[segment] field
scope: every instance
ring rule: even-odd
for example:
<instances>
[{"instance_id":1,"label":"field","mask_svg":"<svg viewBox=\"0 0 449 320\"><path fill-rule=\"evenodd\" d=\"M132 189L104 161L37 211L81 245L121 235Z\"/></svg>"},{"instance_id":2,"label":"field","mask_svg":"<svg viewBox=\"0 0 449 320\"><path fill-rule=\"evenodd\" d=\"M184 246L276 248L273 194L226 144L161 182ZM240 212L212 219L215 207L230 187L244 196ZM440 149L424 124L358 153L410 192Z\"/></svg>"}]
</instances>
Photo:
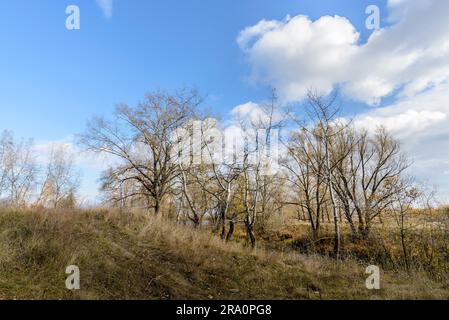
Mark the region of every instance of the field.
<instances>
[{"instance_id":1,"label":"field","mask_svg":"<svg viewBox=\"0 0 449 320\"><path fill-rule=\"evenodd\" d=\"M200 230L145 213L106 210L5 210L0 211L0 299L234 299L449 299L449 285L430 277L427 273L415 271L411 272L388 270L381 273L381 290L367 290L365 284L367 263L360 260L347 258L339 262L325 256L299 254L299 250L266 247L262 242L255 251L239 242L238 231L234 242L225 243L208 229ZM81 289L72 291L65 287L66 269L68 265L77 265L80 269Z\"/></svg>"}]
</instances>

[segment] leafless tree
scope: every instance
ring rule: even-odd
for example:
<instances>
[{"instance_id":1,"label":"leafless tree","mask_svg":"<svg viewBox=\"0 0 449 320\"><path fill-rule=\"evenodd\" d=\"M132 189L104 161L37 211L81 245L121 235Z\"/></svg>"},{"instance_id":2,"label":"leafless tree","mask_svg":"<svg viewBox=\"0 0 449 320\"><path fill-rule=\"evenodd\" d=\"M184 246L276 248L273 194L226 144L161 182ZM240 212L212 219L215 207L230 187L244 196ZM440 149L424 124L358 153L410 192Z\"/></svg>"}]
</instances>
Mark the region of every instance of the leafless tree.
<instances>
[{"instance_id":1,"label":"leafless tree","mask_svg":"<svg viewBox=\"0 0 449 320\"><path fill-rule=\"evenodd\" d=\"M74 154L69 150L67 146L61 145L53 145L49 153L48 162L46 166L39 196L37 204L52 208L73 207L76 205L76 196L80 183L79 172L75 169L74 158Z\"/></svg>"},{"instance_id":2,"label":"leafless tree","mask_svg":"<svg viewBox=\"0 0 449 320\"><path fill-rule=\"evenodd\" d=\"M330 209L333 217L335 234L334 245L334 252L337 259L339 258L341 237L340 232L340 219L333 177L334 167L339 161L333 151L333 145L335 138L344 127L340 128L336 122L341 108L336 103L337 94L327 98L309 90L305 112L308 117L307 122L296 121L300 126L300 133L295 134L289 148L289 152L293 161L287 161L287 170L297 178L293 181L300 189L299 194L300 198L299 205L308 215L312 226L313 238L317 237L320 224L320 219L325 211Z\"/></svg>"},{"instance_id":3,"label":"leafless tree","mask_svg":"<svg viewBox=\"0 0 449 320\"><path fill-rule=\"evenodd\" d=\"M313 242L318 240L322 217L328 202L328 185L325 179L325 160L322 145L318 143L317 138L312 131L306 130L301 130L292 134L288 144L288 153L287 157L283 158L282 163L286 171L286 178L296 191L288 196L285 200L287 204L298 206L303 216L307 217L311 227Z\"/></svg>"},{"instance_id":4,"label":"leafless tree","mask_svg":"<svg viewBox=\"0 0 449 320\"><path fill-rule=\"evenodd\" d=\"M406 270L409 272L411 267L410 264L410 255L408 243L409 232L416 227L420 220L416 219L412 219L412 212L419 200L424 198L425 194L415 186L412 184L410 179L402 179L398 184L398 188L396 193L391 197L393 198L386 209L388 211L389 215L393 217L399 230L400 242L404 262Z\"/></svg>"},{"instance_id":5,"label":"leafless tree","mask_svg":"<svg viewBox=\"0 0 449 320\"><path fill-rule=\"evenodd\" d=\"M335 166L336 185L340 197L347 207L347 219L352 224L352 216L355 211L358 223L358 236L365 238L369 236L370 231L373 220L381 215L384 210L395 200L395 196L402 188L401 178L403 173L409 165L405 156L401 153L399 144L384 128L379 128L376 133L370 134L365 131L359 131L345 132L349 137L346 143L350 151L340 164Z\"/></svg>"},{"instance_id":6,"label":"leafless tree","mask_svg":"<svg viewBox=\"0 0 449 320\"><path fill-rule=\"evenodd\" d=\"M272 203L273 197L273 187L277 177L272 167L279 164L273 162L278 160L273 157L274 153L280 150L272 150L279 147L278 141L272 141L273 137L278 139L280 135L271 135L276 130L280 130L283 124L284 117L278 105L276 92L273 89L271 100L269 103L261 105L258 116L253 119L249 119L249 125L245 120L240 121L241 127L249 136L243 155L243 164L241 169L243 181L243 190L244 223L249 241L254 249L256 245L256 236L254 232L254 228L257 221L260 217L266 216L268 210L273 208L268 205Z\"/></svg>"},{"instance_id":7,"label":"leafless tree","mask_svg":"<svg viewBox=\"0 0 449 320\"><path fill-rule=\"evenodd\" d=\"M211 147L213 141L209 141L206 136L207 135L206 131L202 134L205 138L205 156L209 157L211 181L213 183L206 183L202 182L202 186L207 193L214 198L217 204L218 215L219 219L218 220L221 237L224 240L230 240L234 231L235 225L235 214L231 218L229 212L231 208L231 204L235 193L236 182L241 173L241 170L236 162L228 163L222 162L217 164L214 158L214 152ZM229 230L226 232L226 223L229 222Z\"/></svg>"},{"instance_id":8,"label":"leafless tree","mask_svg":"<svg viewBox=\"0 0 449 320\"><path fill-rule=\"evenodd\" d=\"M10 133L6 132L3 132L0 141L0 199L3 194L6 188L6 178L7 174L6 165L6 160L8 156L8 151L10 147L11 142Z\"/></svg>"},{"instance_id":9,"label":"leafless tree","mask_svg":"<svg viewBox=\"0 0 449 320\"><path fill-rule=\"evenodd\" d=\"M11 132L4 132L0 140L0 192L0 197L3 203L9 206L18 207L22 207L27 205L35 189L37 181L38 169L35 156L33 153L33 144L31 140L24 140L16 141Z\"/></svg>"},{"instance_id":10,"label":"leafless tree","mask_svg":"<svg viewBox=\"0 0 449 320\"><path fill-rule=\"evenodd\" d=\"M111 185L118 187L129 181L133 182L136 186L131 192L122 196L127 198L134 197L142 197L148 200L150 208L154 209L155 214L160 214L162 204L165 198L171 191L179 172L178 164L174 161L174 149L173 132L188 121L193 110L197 107L201 100L196 91L173 95L163 92L158 92L147 95L146 99L134 108L124 104L117 106L114 121L109 121L102 118L96 118L89 122L87 132L80 137L80 141L88 150L111 155L118 160L118 164L109 169L106 186Z\"/></svg>"}]
</instances>

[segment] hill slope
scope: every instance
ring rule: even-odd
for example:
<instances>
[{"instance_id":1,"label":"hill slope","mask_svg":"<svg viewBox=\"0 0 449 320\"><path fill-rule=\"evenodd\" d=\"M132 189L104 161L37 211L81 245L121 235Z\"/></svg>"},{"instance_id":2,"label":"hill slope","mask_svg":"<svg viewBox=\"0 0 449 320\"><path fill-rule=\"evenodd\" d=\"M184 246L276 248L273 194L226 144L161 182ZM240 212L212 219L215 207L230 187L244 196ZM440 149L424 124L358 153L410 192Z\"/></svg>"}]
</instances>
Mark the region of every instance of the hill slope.
<instances>
[{"instance_id":1,"label":"hill slope","mask_svg":"<svg viewBox=\"0 0 449 320\"><path fill-rule=\"evenodd\" d=\"M14 211L5 210L0 212L0 299L304 299L437 298L449 298L449 291L428 279L397 274L382 274L382 290L372 292L365 288L365 267L352 262L337 263L327 259L259 250L252 252L236 244L225 244L209 232L195 230L141 214L125 214L103 211L53 212ZM69 291L65 288L66 270L67 265L78 265L81 272L81 290Z\"/></svg>"}]
</instances>

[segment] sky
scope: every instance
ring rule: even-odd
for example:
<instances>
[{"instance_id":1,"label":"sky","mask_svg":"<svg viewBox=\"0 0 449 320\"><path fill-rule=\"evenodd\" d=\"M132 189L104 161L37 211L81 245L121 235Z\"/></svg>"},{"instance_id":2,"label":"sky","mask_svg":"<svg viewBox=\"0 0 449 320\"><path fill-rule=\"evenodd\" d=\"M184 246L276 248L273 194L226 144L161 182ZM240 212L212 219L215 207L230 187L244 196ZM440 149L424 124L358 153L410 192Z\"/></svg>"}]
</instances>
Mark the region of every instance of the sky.
<instances>
[{"instance_id":1,"label":"sky","mask_svg":"<svg viewBox=\"0 0 449 320\"><path fill-rule=\"evenodd\" d=\"M340 92L345 115L354 117L356 125L370 130L383 124L399 139L413 162L411 170L421 182L437 186L441 199L449 199L449 0L281 0L210 0L0 0L0 130L13 130L18 137L32 137L40 151L52 143L65 143L78 150L73 137L85 130L87 120L95 115L109 115L118 103L137 104L146 93L159 89L171 91L194 86L206 97L204 105L223 118L232 117L236 111L255 107L269 97L271 88L275 86L283 104L301 103L307 89L313 87L325 94L337 88ZM87 196L94 196L98 187L97 180L102 167L98 162L80 155L77 164L83 171L83 193ZM80 9L80 30L66 30L66 7L74 4ZM377 30L368 29L366 8L371 5L378 6L380 15L380 24Z\"/></svg>"}]
</instances>

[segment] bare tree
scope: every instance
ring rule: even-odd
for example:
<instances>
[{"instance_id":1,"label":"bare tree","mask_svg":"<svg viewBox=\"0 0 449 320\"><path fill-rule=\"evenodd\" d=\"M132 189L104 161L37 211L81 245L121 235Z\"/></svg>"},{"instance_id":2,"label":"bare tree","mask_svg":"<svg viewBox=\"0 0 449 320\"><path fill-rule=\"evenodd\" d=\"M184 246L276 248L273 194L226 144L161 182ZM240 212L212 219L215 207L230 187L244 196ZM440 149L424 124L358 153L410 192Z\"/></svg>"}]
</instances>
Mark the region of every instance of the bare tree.
<instances>
[{"instance_id":1,"label":"bare tree","mask_svg":"<svg viewBox=\"0 0 449 320\"><path fill-rule=\"evenodd\" d=\"M205 146L206 154L209 158L210 163L212 183L202 184L205 191L215 199L217 206L219 219L218 219L221 237L224 240L230 240L234 231L235 221L235 215L230 219L228 221L231 204L235 192L234 188L237 180L241 173L241 170L236 162L228 163L215 163L214 156L211 146L212 141L205 140ZM226 229L226 222L229 221L229 229L227 233Z\"/></svg>"},{"instance_id":2,"label":"bare tree","mask_svg":"<svg viewBox=\"0 0 449 320\"><path fill-rule=\"evenodd\" d=\"M186 214L187 219L193 223L195 227L199 227L207 213L210 213L213 209L214 205L209 192L211 188L206 188L209 179L207 167L204 165L191 166L188 168L180 164L180 186L182 203L186 205L187 207L188 214Z\"/></svg>"},{"instance_id":3,"label":"bare tree","mask_svg":"<svg viewBox=\"0 0 449 320\"><path fill-rule=\"evenodd\" d=\"M403 258L404 263L407 271L410 272L410 257L411 255L409 251L408 240L409 232L416 227L416 221L410 218L415 205L418 205L418 201L424 198L425 194L411 183L411 179L402 179L398 185L397 191L393 196L393 201L390 202L387 209L389 214L393 217L398 227Z\"/></svg>"},{"instance_id":4,"label":"bare tree","mask_svg":"<svg viewBox=\"0 0 449 320\"><path fill-rule=\"evenodd\" d=\"M38 168L35 157L33 153L33 144L31 140L27 140L15 141L11 132L4 132L0 140L0 155L1 159L0 168L0 197L5 204L9 206L20 207L26 206L32 195L37 183Z\"/></svg>"},{"instance_id":5,"label":"bare tree","mask_svg":"<svg viewBox=\"0 0 449 320\"><path fill-rule=\"evenodd\" d=\"M38 204L54 208L69 207L74 207L76 204L76 194L78 190L80 182L79 176L79 172L76 171L74 163L74 154L68 150L67 146L61 145L55 145L51 147L39 197L37 201Z\"/></svg>"},{"instance_id":6,"label":"bare tree","mask_svg":"<svg viewBox=\"0 0 449 320\"><path fill-rule=\"evenodd\" d=\"M334 123L340 110L338 106L336 106L335 101L336 95L327 100L315 93L309 92L308 97L309 105L310 107L308 111L312 119L315 119L316 123L315 133L321 142L324 150L325 168L325 177L328 189L331 206L334 222L335 239L334 240L334 252L336 259L339 259L339 254L341 245L340 224L340 220L337 208L336 196L335 196L333 176L334 164L331 163L332 151L332 143L336 133L336 127Z\"/></svg>"},{"instance_id":7,"label":"bare tree","mask_svg":"<svg viewBox=\"0 0 449 320\"><path fill-rule=\"evenodd\" d=\"M278 141L272 141L273 137L279 139L279 135L273 135L274 130L279 130L283 124L283 116L277 102L277 96L275 91L273 90L270 102L259 107L258 116L248 121L243 120L239 122L243 129L249 136L246 146L244 149L242 170L243 186L243 191L244 223L246 230L248 239L252 247L256 248L256 236L254 232L254 228L257 221L260 217L265 216L273 197L273 186L276 176L273 166L277 165L274 161L278 160L272 156L280 150L273 150L279 147Z\"/></svg>"},{"instance_id":8,"label":"bare tree","mask_svg":"<svg viewBox=\"0 0 449 320\"><path fill-rule=\"evenodd\" d=\"M345 132L350 136L347 142L349 153L340 164L335 166L336 188L341 195L341 199L345 202L348 212L346 216L352 224L352 216L355 211L358 223L358 236L365 238L369 236L372 221L381 215L384 210L395 200L395 196L402 188L401 178L402 174L409 165L407 159L400 151L400 144L389 135L385 129L379 128L376 133L370 135L367 131L355 132Z\"/></svg>"},{"instance_id":9,"label":"bare tree","mask_svg":"<svg viewBox=\"0 0 449 320\"><path fill-rule=\"evenodd\" d=\"M0 139L0 198L1 198L6 188L6 178L7 174L6 165L6 160L8 156L8 150L10 150L10 147L12 140L9 133L5 131L2 135Z\"/></svg>"},{"instance_id":10,"label":"bare tree","mask_svg":"<svg viewBox=\"0 0 449 320\"><path fill-rule=\"evenodd\" d=\"M192 112L201 101L197 93L193 91L188 93L184 92L176 95L171 95L163 92L159 92L147 95L146 99L135 108L122 104L116 108L114 121L109 121L102 118L96 118L89 122L87 132L80 137L80 142L89 150L114 156L118 160L118 164L110 168L108 177L109 183L104 186L111 185L120 186L128 181L135 183L138 187L134 188L132 192L123 196L127 198L134 197L143 197L148 199L149 207L154 209L155 214L160 214L162 204L165 198L171 191L179 172L178 164L173 160L174 152L173 132L187 121Z\"/></svg>"},{"instance_id":11,"label":"bare tree","mask_svg":"<svg viewBox=\"0 0 449 320\"><path fill-rule=\"evenodd\" d=\"M327 99L313 91L309 91L307 103L305 110L308 117L308 121L304 123L296 120L294 121L299 124L301 133L297 133L289 147L290 155L294 161L287 161L287 170L294 174L295 178L294 183L301 188L299 195L301 199L298 204L306 211L310 219L314 238L316 238L319 228L320 218L323 212L327 212L329 207L332 212L334 224L335 237L334 242L334 253L338 260L341 245L340 224L340 220L335 192L333 174L335 165L341 160L337 160L333 152L333 143L336 136L344 128L339 128L336 122L340 109L336 102L336 94ZM330 201L330 205L326 206L326 201Z\"/></svg>"},{"instance_id":12,"label":"bare tree","mask_svg":"<svg viewBox=\"0 0 449 320\"><path fill-rule=\"evenodd\" d=\"M317 138L312 131L302 129L298 132L293 133L288 144L288 155L281 161L286 171L286 178L296 191L290 194L290 201L287 197L284 201L288 204L297 206L304 217L306 217L310 223L312 233L312 237L314 242L318 240L322 217L328 202L328 185L325 179L325 159L321 144L317 142Z\"/></svg>"}]
</instances>

